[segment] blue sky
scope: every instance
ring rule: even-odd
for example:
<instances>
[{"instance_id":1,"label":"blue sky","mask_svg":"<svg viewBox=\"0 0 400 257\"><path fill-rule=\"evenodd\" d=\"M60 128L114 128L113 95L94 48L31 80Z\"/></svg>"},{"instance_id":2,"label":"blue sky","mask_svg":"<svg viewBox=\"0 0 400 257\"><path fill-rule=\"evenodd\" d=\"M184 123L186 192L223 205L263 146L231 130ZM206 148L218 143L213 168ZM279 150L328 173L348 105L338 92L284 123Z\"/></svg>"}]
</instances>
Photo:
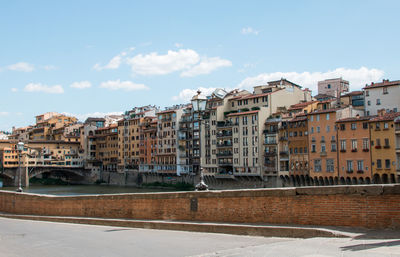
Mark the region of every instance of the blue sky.
<instances>
[{"instance_id":1,"label":"blue sky","mask_svg":"<svg viewBox=\"0 0 400 257\"><path fill-rule=\"evenodd\" d=\"M229 89L240 88L251 90L252 86L283 77L315 91L317 80L341 76L350 81L351 90L357 90L367 83L385 78L392 80L400 79L399 22L400 1L144 1L139 3L131 1L3 1L0 10L0 130L10 130L12 126L25 126L34 122L34 116L49 111L74 114L83 119L89 115L124 111L136 106L154 104L163 107L179 103L185 103L199 87L206 93L217 87Z\"/></svg>"}]
</instances>

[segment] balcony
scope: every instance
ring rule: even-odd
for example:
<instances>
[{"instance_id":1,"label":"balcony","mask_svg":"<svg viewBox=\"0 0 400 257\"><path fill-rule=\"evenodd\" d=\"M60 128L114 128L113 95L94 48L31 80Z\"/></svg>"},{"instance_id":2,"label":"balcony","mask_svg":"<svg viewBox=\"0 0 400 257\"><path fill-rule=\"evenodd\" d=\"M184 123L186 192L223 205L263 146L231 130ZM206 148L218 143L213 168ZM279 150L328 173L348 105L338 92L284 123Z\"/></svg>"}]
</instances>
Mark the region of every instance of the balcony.
<instances>
[{"instance_id":1,"label":"balcony","mask_svg":"<svg viewBox=\"0 0 400 257\"><path fill-rule=\"evenodd\" d=\"M192 130L192 127L186 126L179 126L179 130L182 131Z\"/></svg>"},{"instance_id":2,"label":"balcony","mask_svg":"<svg viewBox=\"0 0 400 257\"><path fill-rule=\"evenodd\" d=\"M327 156L327 152L325 151L321 152L320 151L320 156L323 157Z\"/></svg>"},{"instance_id":3,"label":"balcony","mask_svg":"<svg viewBox=\"0 0 400 257\"><path fill-rule=\"evenodd\" d=\"M232 142L220 142L222 143L217 143L217 147L232 147Z\"/></svg>"},{"instance_id":4,"label":"balcony","mask_svg":"<svg viewBox=\"0 0 400 257\"><path fill-rule=\"evenodd\" d=\"M365 152L369 152L369 149L367 148L365 148L361 151Z\"/></svg>"},{"instance_id":5,"label":"balcony","mask_svg":"<svg viewBox=\"0 0 400 257\"><path fill-rule=\"evenodd\" d=\"M347 170L346 172L349 174L353 173L353 170Z\"/></svg>"},{"instance_id":6,"label":"balcony","mask_svg":"<svg viewBox=\"0 0 400 257\"><path fill-rule=\"evenodd\" d=\"M288 137L280 137L280 139L278 140L283 141L288 141Z\"/></svg>"},{"instance_id":7,"label":"balcony","mask_svg":"<svg viewBox=\"0 0 400 257\"><path fill-rule=\"evenodd\" d=\"M288 156L289 155L288 151L280 151L280 155L283 155Z\"/></svg>"},{"instance_id":8,"label":"balcony","mask_svg":"<svg viewBox=\"0 0 400 257\"><path fill-rule=\"evenodd\" d=\"M223 132L219 132L216 134L217 138L228 137L232 137L232 131L225 131Z\"/></svg>"},{"instance_id":9,"label":"balcony","mask_svg":"<svg viewBox=\"0 0 400 257\"><path fill-rule=\"evenodd\" d=\"M359 174L363 174L365 172L362 170L357 170L358 175Z\"/></svg>"},{"instance_id":10,"label":"balcony","mask_svg":"<svg viewBox=\"0 0 400 257\"><path fill-rule=\"evenodd\" d=\"M273 138L268 138L264 140L264 144L269 145L273 145L277 144L277 142L275 138L271 139Z\"/></svg>"},{"instance_id":11,"label":"balcony","mask_svg":"<svg viewBox=\"0 0 400 257\"><path fill-rule=\"evenodd\" d=\"M269 151L271 152L264 152L264 156L268 157L271 156L276 156L277 154L277 152L273 151Z\"/></svg>"},{"instance_id":12,"label":"balcony","mask_svg":"<svg viewBox=\"0 0 400 257\"><path fill-rule=\"evenodd\" d=\"M227 121L227 122L220 121L218 122L217 123L217 128L231 127L239 124L235 123Z\"/></svg>"},{"instance_id":13,"label":"balcony","mask_svg":"<svg viewBox=\"0 0 400 257\"><path fill-rule=\"evenodd\" d=\"M232 156L232 152L228 151L224 152L220 152L215 155L218 157L231 157Z\"/></svg>"},{"instance_id":14,"label":"balcony","mask_svg":"<svg viewBox=\"0 0 400 257\"><path fill-rule=\"evenodd\" d=\"M263 132L265 134L274 134L278 133L278 130L274 129L270 130L272 129L264 129Z\"/></svg>"},{"instance_id":15,"label":"balcony","mask_svg":"<svg viewBox=\"0 0 400 257\"><path fill-rule=\"evenodd\" d=\"M224 161L220 160L218 163L219 166L232 166L232 161L231 160L229 161Z\"/></svg>"}]
</instances>

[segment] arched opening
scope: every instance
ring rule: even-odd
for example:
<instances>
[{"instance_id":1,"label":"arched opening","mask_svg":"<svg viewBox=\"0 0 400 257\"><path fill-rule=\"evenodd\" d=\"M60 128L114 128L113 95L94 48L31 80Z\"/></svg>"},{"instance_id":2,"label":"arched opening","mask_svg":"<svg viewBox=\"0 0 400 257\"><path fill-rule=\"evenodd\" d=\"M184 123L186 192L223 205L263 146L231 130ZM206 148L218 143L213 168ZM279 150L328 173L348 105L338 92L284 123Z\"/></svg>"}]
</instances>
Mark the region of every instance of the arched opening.
<instances>
[{"instance_id":1,"label":"arched opening","mask_svg":"<svg viewBox=\"0 0 400 257\"><path fill-rule=\"evenodd\" d=\"M364 178L360 177L359 180L359 184L365 184Z\"/></svg>"},{"instance_id":2,"label":"arched opening","mask_svg":"<svg viewBox=\"0 0 400 257\"><path fill-rule=\"evenodd\" d=\"M346 183L345 182L345 178L344 177L340 177L340 185L345 185Z\"/></svg>"},{"instance_id":3,"label":"arched opening","mask_svg":"<svg viewBox=\"0 0 400 257\"><path fill-rule=\"evenodd\" d=\"M296 186L299 186L297 187L301 186L300 179L300 178L297 174L295 177Z\"/></svg>"},{"instance_id":4,"label":"arched opening","mask_svg":"<svg viewBox=\"0 0 400 257\"><path fill-rule=\"evenodd\" d=\"M353 185L357 185L358 183L357 178L353 177L352 179L352 183Z\"/></svg>"},{"instance_id":5,"label":"arched opening","mask_svg":"<svg viewBox=\"0 0 400 257\"><path fill-rule=\"evenodd\" d=\"M323 177L319 177L319 183L322 187L323 186L325 185Z\"/></svg>"},{"instance_id":6,"label":"arched opening","mask_svg":"<svg viewBox=\"0 0 400 257\"><path fill-rule=\"evenodd\" d=\"M346 185L351 185L352 184L351 181L350 177L347 177L346 180Z\"/></svg>"},{"instance_id":7,"label":"arched opening","mask_svg":"<svg viewBox=\"0 0 400 257\"><path fill-rule=\"evenodd\" d=\"M381 184L382 182L381 183L381 178L379 174L375 174L373 178L373 183L376 184Z\"/></svg>"},{"instance_id":8,"label":"arched opening","mask_svg":"<svg viewBox=\"0 0 400 257\"><path fill-rule=\"evenodd\" d=\"M382 181L384 184L388 184L389 182L388 175L387 174L383 174L382 177Z\"/></svg>"},{"instance_id":9,"label":"arched opening","mask_svg":"<svg viewBox=\"0 0 400 257\"><path fill-rule=\"evenodd\" d=\"M306 183L304 175L301 175L300 178L300 182L301 186L306 186Z\"/></svg>"},{"instance_id":10,"label":"arched opening","mask_svg":"<svg viewBox=\"0 0 400 257\"><path fill-rule=\"evenodd\" d=\"M328 177L325 177L324 180L324 185L327 185L325 186L329 185L329 181Z\"/></svg>"},{"instance_id":11,"label":"arched opening","mask_svg":"<svg viewBox=\"0 0 400 257\"><path fill-rule=\"evenodd\" d=\"M334 182L335 185L338 185L339 183L339 181L338 177L335 177Z\"/></svg>"},{"instance_id":12,"label":"arched opening","mask_svg":"<svg viewBox=\"0 0 400 257\"><path fill-rule=\"evenodd\" d=\"M390 183L396 183L395 176L395 174L390 174Z\"/></svg>"},{"instance_id":13,"label":"arched opening","mask_svg":"<svg viewBox=\"0 0 400 257\"><path fill-rule=\"evenodd\" d=\"M314 184L315 186L319 186L320 184L319 185L319 181L318 177L314 177Z\"/></svg>"},{"instance_id":14,"label":"arched opening","mask_svg":"<svg viewBox=\"0 0 400 257\"><path fill-rule=\"evenodd\" d=\"M334 182L333 177L329 177L329 185L334 185Z\"/></svg>"},{"instance_id":15,"label":"arched opening","mask_svg":"<svg viewBox=\"0 0 400 257\"><path fill-rule=\"evenodd\" d=\"M371 180L370 177L367 177L365 180L366 185L367 184L371 184Z\"/></svg>"},{"instance_id":16,"label":"arched opening","mask_svg":"<svg viewBox=\"0 0 400 257\"><path fill-rule=\"evenodd\" d=\"M307 174L305 177L305 185L307 186L311 186L312 184L311 185L312 181L311 183L312 178L310 178Z\"/></svg>"},{"instance_id":17,"label":"arched opening","mask_svg":"<svg viewBox=\"0 0 400 257\"><path fill-rule=\"evenodd\" d=\"M3 186L12 186L15 184L13 184L14 182L12 178L4 174L0 174L0 179L3 183Z\"/></svg>"}]
</instances>

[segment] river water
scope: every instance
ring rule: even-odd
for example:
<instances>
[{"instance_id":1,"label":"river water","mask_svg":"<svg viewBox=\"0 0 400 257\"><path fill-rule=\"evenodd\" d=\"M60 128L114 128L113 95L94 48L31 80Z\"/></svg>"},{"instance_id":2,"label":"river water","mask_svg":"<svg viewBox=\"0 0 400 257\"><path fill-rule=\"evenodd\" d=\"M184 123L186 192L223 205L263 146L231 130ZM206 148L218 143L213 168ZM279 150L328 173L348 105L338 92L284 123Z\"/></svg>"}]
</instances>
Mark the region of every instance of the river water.
<instances>
[{"instance_id":1,"label":"river water","mask_svg":"<svg viewBox=\"0 0 400 257\"><path fill-rule=\"evenodd\" d=\"M161 189L141 188L122 186L98 185L32 185L27 188L23 188L24 192L39 194L60 195L66 196L81 195L106 194L131 193L161 192L173 192L176 190L170 189ZM0 190L16 191L17 187L2 187Z\"/></svg>"}]
</instances>

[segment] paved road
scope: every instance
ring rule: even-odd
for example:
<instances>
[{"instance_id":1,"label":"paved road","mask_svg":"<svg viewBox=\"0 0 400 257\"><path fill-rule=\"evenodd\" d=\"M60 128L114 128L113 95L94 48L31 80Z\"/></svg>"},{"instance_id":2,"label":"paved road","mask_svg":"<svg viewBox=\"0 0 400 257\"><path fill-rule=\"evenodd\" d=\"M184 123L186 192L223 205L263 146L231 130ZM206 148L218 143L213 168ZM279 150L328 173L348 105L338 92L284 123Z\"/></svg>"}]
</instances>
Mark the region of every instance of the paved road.
<instances>
[{"instance_id":1,"label":"paved road","mask_svg":"<svg viewBox=\"0 0 400 257\"><path fill-rule=\"evenodd\" d=\"M233 256L306 256L310 257L335 256L400 256L400 239L368 239L326 238L299 239L287 238L270 238L190 232L153 230L71 224L19 220L0 218L0 256L12 257L17 256L32 257L93 256L97 257L104 256L108 257L119 256Z\"/></svg>"}]
</instances>

